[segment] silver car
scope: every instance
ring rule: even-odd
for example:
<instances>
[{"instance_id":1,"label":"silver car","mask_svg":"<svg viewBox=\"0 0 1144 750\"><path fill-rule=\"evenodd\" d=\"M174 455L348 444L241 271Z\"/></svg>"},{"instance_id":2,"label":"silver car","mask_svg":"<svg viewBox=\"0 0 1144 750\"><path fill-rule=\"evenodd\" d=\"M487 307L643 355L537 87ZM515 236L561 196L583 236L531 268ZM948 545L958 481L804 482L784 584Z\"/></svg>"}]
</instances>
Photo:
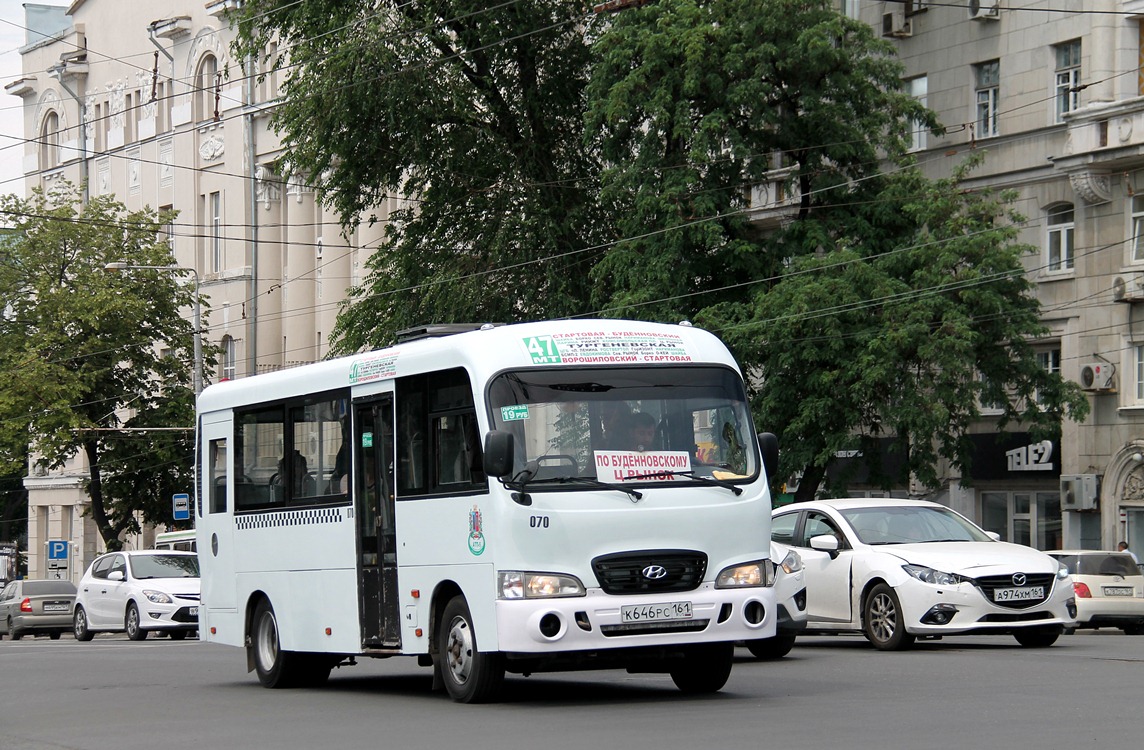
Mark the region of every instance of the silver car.
<instances>
[{"instance_id":1,"label":"silver car","mask_svg":"<svg viewBox=\"0 0 1144 750\"><path fill-rule=\"evenodd\" d=\"M47 634L51 640L59 640L61 633L70 630L72 623L72 611L77 589L70 581L49 579L45 580L12 580L0 592L0 639L5 634L18 641L23 635Z\"/></svg>"}]
</instances>

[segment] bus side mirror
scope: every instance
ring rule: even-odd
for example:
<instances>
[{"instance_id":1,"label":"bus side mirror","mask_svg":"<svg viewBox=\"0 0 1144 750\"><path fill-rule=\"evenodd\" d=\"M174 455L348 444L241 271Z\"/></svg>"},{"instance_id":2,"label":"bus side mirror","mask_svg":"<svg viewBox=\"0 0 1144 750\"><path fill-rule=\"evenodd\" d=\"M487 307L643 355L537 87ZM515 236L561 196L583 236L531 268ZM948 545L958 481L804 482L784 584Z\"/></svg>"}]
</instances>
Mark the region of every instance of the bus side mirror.
<instances>
[{"instance_id":1,"label":"bus side mirror","mask_svg":"<svg viewBox=\"0 0 1144 750\"><path fill-rule=\"evenodd\" d=\"M778 470L779 454L779 445L777 436L772 433L765 432L759 434L759 442L762 458L768 481L772 480L776 475Z\"/></svg>"},{"instance_id":2,"label":"bus side mirror","mask_svg":"<svg viewBox=\"0 0 1144 750\"><path fill-rule=\"evenodd\" d=\"M514 457L514 439L512 433L498 430L491 430L486 434L483 455L483 465L486 475L498 478L502 478L512 473Z\"/></svg>"}]
</instances>

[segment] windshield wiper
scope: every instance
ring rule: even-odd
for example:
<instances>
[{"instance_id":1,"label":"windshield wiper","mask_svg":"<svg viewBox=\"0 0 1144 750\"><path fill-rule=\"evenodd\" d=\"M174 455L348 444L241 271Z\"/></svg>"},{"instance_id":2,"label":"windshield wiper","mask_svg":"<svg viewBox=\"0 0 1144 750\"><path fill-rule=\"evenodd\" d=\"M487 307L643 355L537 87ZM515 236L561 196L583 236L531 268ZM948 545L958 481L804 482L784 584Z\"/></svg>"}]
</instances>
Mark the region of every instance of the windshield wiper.
<instances>
[{"instance_id":1,"label":"windshield wiper","mask_svg":"<svg viewBox=\"0 0 1144 750\"><path fill-rule=\"evenodd\" d=\"M531 499L527 494L525 489L526 485L536 482L565 484L570 483L581 484L595 488L613 490L626 493L632 498L632 502L637 502L644 494L633 488L618 484L604 482L595 478L572 476L545 477L539 481L534 479L540 467L536 461L529 461L522 470L509 480L503 482L508 488L517 490L519 494L514 496L514 500L523 505L531 505Z\"/></svg>"},{"instance_id":2,"label":"windshield wiper","mask_svg":"<svg viewBox=\"0 0 1144 750\"><path fill-rule=\"evenodd\" d=\"M737 496L743 493L743 489L733 483L707 476L697 474L692 471L661 471L650 473L626 477L625 479L633 480L650 479L657 479L672 476L682 476L713 486L718 486L730 490Z\"/></svg>"}]
</instances>

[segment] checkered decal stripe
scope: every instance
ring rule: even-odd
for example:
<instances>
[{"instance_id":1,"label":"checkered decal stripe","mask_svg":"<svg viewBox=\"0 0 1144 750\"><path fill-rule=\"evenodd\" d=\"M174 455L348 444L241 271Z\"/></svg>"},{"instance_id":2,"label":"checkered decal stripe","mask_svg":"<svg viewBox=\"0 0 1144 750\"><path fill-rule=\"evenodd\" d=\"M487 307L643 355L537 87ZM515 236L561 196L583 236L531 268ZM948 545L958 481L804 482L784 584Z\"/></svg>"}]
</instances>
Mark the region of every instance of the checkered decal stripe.
<instances>
[{"instance_id":1,"label":"checkered decal stripe","mask_svg":"<svg viewBox=\"0 0 1144 750\"><path fill-rule=\"evenodd\" d=\"M236 526L237 530L286 527L338 523L344 520L344 507L304 509L285 511L272 511L247 514L236 516Z\"/></svg>"}]
</instances>

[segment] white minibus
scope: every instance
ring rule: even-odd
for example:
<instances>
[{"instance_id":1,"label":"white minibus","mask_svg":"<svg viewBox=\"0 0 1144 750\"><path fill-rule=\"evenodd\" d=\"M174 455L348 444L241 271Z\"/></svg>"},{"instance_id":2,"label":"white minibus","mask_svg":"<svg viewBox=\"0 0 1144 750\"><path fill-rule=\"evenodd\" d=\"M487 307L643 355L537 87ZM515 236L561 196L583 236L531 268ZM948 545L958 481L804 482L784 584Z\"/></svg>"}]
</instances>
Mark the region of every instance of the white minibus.
<instances>
[{"instance_id":1,"label":"white minibus","mask_svg":"<svg viewBox=\"0 0 1144 750\"><path fill-rule=\"evenodd\" d=\"M721 690L731 673L734 643L775 636L774 566L769 557L771 498L767 483L779 456L775 436L754 431L742 374L718 338L696 327L615 320L573 320L504 325L426 327L403 338L393 347L210 386L198 398L201 473L195 509L201 574L200 638L246 649L248 666L266 687L321 684L335 667L366 657L414 656L456 702L495 700L506 675L605 667L667 674L682 691L701 693Z\"/></svg>"}]
</instances>

